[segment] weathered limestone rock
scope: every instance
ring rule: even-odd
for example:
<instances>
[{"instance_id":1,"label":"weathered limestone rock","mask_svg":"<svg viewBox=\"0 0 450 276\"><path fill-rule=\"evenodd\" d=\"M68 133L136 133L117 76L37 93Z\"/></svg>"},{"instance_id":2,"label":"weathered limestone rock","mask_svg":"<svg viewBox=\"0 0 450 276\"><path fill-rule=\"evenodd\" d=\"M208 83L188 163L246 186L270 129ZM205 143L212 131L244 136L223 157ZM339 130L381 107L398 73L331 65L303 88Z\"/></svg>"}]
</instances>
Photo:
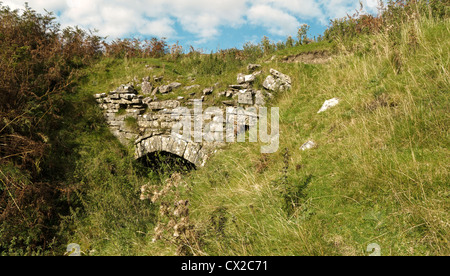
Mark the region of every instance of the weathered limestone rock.
<instances>
[{"instance_id":1,"label":"weathered limestone rock","mask_svg":"<svg viewBox=\"0 0 450 276\"><path fill-rule=\"evenodd\" d=\"M238 84L242 84L245 83L245 75L241 73L239 73L237 77L237 82Z\"/></svg>"},{"instance_id":2,"label":"weathered limestone rock","mask_svg":"<svg viewBox=\"0 0 450 276\"><path fill-rule=\"evenodd\" d=\"M225 101L221 102L226 106L230 106L228 107L235 106L236 106L236 101L230 100L229 101Z\"/></svg>"},{"instance_id":3,"label":"weathered limestone rock","mask_svg":"<svg viewBox=\"0 0 450 276\"><path fill-rule=\"evenodd\" d=\"M148 105L149 103L153 101L153 98L149 97L147 97L143 99L142 102L144 105Z\"/></svg>"},{"instance_id":4,"label":"weathered limestone rock","mask_svg":"<svg viewBox=\"0 0 450 276\"><path fill-rule=\"evenodd\" d=\"M249 88L248 84L243 84L245 85L229 85L229 88L233 90L237 90L236 91Z\"/></svg>"},{"instance_id":5,"label":"weathered limestone rock","mask_svg":"<svg viewBox=\"0 0 450 276\"><path fill-rule=\"evenodd\" d=\"M303 151L314 148L318 145L313 141L311 140L307 142L300 147L301 150Z\"/></svg>"},{"instance_id":6,"label":"weathered limestone rock","mask_svg":"<svg viewBox=\"0 0 450 276\"><path fill-rule=\"evenodd\" d=\"M118 94L128 93L137 94L137 92L134 87L134 86L129 84L127 85L122 85L114 91L112 92L116 92Z\"/></svg>"},{"instance_id":7,"label":"weathered limestone rock","mask_svg":"<svg viewBox=\"0 0 450 276\"><path fill-rule=\"evenodd\" d=\"M171 89L176 89L182 86L182 84L177 82L172 82L174 83L168 84L173 88Z\"/></svg>"},{"instance_id":8,"label":"weathered limestone rock","mask_svg":"<svg viewBox=\"0 0 450 276\"><path fill-rule=\"evenodd\" d=\"M149 81L145 80L144 80L141 85L142 93L145 95L151 94L153 91L153 87L151 83Z\"/></svg>"},{"instance_id":9,"label":"weathered limestone rock","mask_svg":"<svg viewBox=\"0 0 450 276\"><path fill-rule=\"evenodd\" d=\"M154 81L157 82L161 82L163 79L163 77L161 76L153 76Z\"/></svg>"},{"instance_id":10,"label":"weathered limestone rock","mask_svg":"<svg viewBox=\"0 0 450 276\"><path fill-rule=\"evenodd\" d=\"M263 95L262 91L258 90L257 92L256 90L255 97L255 105L258 106L265 106L266 102L265 100L265 96Z\"/></svg>"},{"instance_id":11,"label":"weathered limestone rock","mask_svg":"<svg viewBox=\"0 0 450 276\"><path fill-rule=\"evenodd\" d=\"M160 86L159 89L159 93L164 94L166 94L172 92L172 87L169 85L162 85L164 86Z\"/></svg>"},{"instance_id":12,"label":"weathered limestone rock","mask_svg":"<svg viewBox=\"0 0 450 276\"><path fill-rule=\"evenodd\" d=\"M253 91L251 90L241 90L238 95L238 102L239 104L248 105L253 105Z\"/></svg>"},{"instance_id":13,"label":"weathered limestone rock","mask_svg":"<svg viewBox=\"0 0 450 276\"><path fill-rule=\"evenodd\" d=\"M291 89L292 88L291 83L291 78L288 76L280 72L273 69L270 69L271 76L270 74L266 79L263 84L263 87L271 91L286 91Z\"/></svg>"},{"instance_id":14,"label":"weathered limestone rock","mask_svg":"<svg viewBox=\"0 0 450 276\"><path fill-rule=\"evenodd\" d=\"M273 69L270 69L270 73L274 76L282 81L282 82L290 85L291 83L291 78L288 76L284 74L283 74L280 72Z\"/></svg>"},{"instance_id":15,"label":"weathered limestone rock","mask_svg":"<svg viewBox=\"0 0 450 276\"><path fill-rule=\"evenodd\" d=\"M207 88L203 90L203 95L207 96L205 95L211 95L213 93L214 89L211 87L212 88Z\"/></svg>"},{"instance_id":16,"label":"weathered limestone rock","mask_svg":"<svg viewBox=\"0 0 450 276\"><path fill-rule=\"evenodd\" d=\"M271 75L269 75L265 80L263 84L263 87L269 90L274 91L275 91L277 86L276 79Z\"/></svg>"},{"instance_id":17,"label":"weathered limestone rock","mask_svg":"<svg viewBox=\"0 0 450 276\"><path fill-rule=\"evenodd\" d=\"M102 93L100 94L95 94L94 96L96 100L97 98L97 102L101 103L104 101L100 99L102 99L107 97L107 94L106 93Z\"/></svg>"},{"instance_id":18,"label":"weathered limestone rock","mask_svg":"<svg viewBox=\"0 0 450 276\"><path fill-rule=\"evenodd\" d=\"M325 102L321 108L318 112L319 113L321 113L329 109L330 108L335 106L339 104L340 100L338 98L334 98L326 101Z\"/></svg>"},{"instance_id":19,"label":"weathered limestone rock","mask_svg":"<svg viewBox=\"0 0 450 276\"><path fill-rule=\"evenodd\" d=\"M234 92L229 90L227 92L226 90L225 97L230 98L232 98L234 94Z\"/></svg>"},{"instance_id":20,"label":"weathered limestone rock","mask_svg":"<svg viewBox=\"0 0 450 276\"><path fill-rule=\"evenodd\" d=\"M239 74L237 80L238 84L251 83L255 82L256 76L252 74L250 75Z\"/></svg>"},{"instance_id":21,"label":"weathered limestone rock","mask_svg":"<svg viewBox=\"0 0 450 276\"><path fill-rule=\"evenodd\" d=\"M255 71L257 72L253 72L252 74L255 78L263 73L261 72L263 71Z\"/></svg>"},{"instance_id":22,"label":"weathered limestone rock","mask_svg":"<svg viewBox=\"0 0 450 276\"><path fill-rule=\"evenodd\" d=\"M127 94L120 94L120 98L123 99L130 101L137 95L135 94L125 93Z\"/></svg>"},{"instance_id":23,"label":"weathered limestone rock","mask_svg":"<svg viewBox=\"0 0 450 276\"><path fill-rule=\"evenodd\" d=\"M180 87L182 83L174 82L167 85L164 85L159 87L159 92L162 94L166 94L171 92L175 89Z\"/></svg>"},{"instance_id":24,"label":"weathered limestone rock","mask_svg":"<svg viewBox=\"0 0 450 276\"><path fill-rule=\"evenodd\" d=\"M262 73L262 71L258 71L248 75L242 74L243 73L238 74L237 79L237 81L239 85L246 84L252 84L256 79L256 77Z\"/></svg>"}]
</instances>

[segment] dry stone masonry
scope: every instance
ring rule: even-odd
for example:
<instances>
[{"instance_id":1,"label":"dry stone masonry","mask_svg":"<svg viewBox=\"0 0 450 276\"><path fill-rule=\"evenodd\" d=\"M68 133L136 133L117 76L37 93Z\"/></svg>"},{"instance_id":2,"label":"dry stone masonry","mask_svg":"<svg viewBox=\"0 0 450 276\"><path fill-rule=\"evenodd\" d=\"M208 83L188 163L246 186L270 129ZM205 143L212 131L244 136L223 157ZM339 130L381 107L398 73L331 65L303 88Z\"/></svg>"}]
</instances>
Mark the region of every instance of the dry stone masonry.
<instances>
[{"instance_id":1,"label":"dry stone masonry","mask_svg":"<svg viewBox=\"0 0 450 276\"><path fill-rule=\"evenodd\" d=\"M224 142L216 142L224 133L227 125L227 121L218 120L213 114L195 114L193 106L196 102L203 102L206 97L223 97L228 98L219 109L225 114L238 114L238 108L243 108L247 110L253 110L266 105L267 100L273 97L273 93L291 89L291 78L271 68L270 74L265 81L263 90L254 89L254 82L263 72L259 64L249 64L247 74L238 74L236 84L229 85L227 90L222 92L215 92L215 86L204 88L202 99L189 99L185 102L184 97L179 97L175 100L168 100L162 101L157 99L157 93L164 94L171 93L176 89L182 87L181 83L174 82L166 85L161 85L162 77L153 77L154 83L161 83L157 88L153 86L149 77L143 79L141 85L141 96L132 84L122 85L114 91L94 95L96 100L103 111L107 122L113 134L124 144L134 143L135 151L135 157L138 159L155 152L168 152L183 158L198 167L205 165L207 160L219 147L223 146ZM194 141L194 139L186 139L181 135L174 135L172 131L176 125L190 119L192 126L200 122L204 128L200 136L203 137L202 141ZM173 116L173 110L182 106L182 101L189 112L189 118L185 115ZM197 85L183 87L183 91L201 87ZM246 110L248 118L254 118L258 115ZM235 129L234 136L246 130L245 129ZM191 128L191 138L196 133ZM204 106L203 110L209 107Z\"/></svg>"}]
</instances>

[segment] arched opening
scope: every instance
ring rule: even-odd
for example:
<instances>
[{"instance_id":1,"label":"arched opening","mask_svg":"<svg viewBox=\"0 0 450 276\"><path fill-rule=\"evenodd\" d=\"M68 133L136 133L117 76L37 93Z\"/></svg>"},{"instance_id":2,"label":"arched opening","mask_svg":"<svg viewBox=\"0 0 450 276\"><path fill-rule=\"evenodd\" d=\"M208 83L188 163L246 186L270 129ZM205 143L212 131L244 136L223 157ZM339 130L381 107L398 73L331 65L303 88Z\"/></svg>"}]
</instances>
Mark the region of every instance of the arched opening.
<instances>
[{"instance_id":1,"label":"arched opening","mask_svg":"<svg viewBox=\"0 0 450 276\"><path fill-rule=\"evenodd\" d=\"M149 153L138 159L144 166L160 174L166 175L171 174L177 172L181 173L185 173L196 169L195 165L187 160L175 154L169 152L163 151L154 151L156 152Z\"/></svg>"}]
</instances>

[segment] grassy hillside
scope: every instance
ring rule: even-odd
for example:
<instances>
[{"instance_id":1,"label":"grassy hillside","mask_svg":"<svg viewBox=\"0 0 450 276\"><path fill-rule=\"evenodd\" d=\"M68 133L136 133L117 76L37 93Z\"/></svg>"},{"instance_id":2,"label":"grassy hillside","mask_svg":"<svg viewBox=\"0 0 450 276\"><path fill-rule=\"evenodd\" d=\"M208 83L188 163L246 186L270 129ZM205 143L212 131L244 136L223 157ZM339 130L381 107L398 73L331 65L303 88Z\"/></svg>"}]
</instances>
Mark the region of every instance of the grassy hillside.
<instances>
[{"instance_id":1,"label":"grassy hillside","mask_svg":"<svg viewBox=\"0 0 450 276\"><path fill-rule=\"evenodd\" d=\"M335 55L329 63L318 65L295 63L281 63L279 58L265 64L266 57L260 61L264 69L273 68L291 76L293 80L293 91L280 94L272 105L280 108L281 148L276 154L260 155L260 144L231 144L214 156L205 166L182 177L187 187L168 197L168 201L189 199L190 229L184 238L176 239L171 236L174 230L166 227L166 240L151 242L156 232L147 226L140 230L141 238L129 231L130 224L124 224L124 229L114 228L113 233L125 231L130 233L98 243L99 234L91 221L77 230L74 241L84 237L84 245L96 250L92 254L174 255L180 252L180 247L184 247L183 254L206 255L367 255L366 248L371 243L380 244L383 255L450 255L449 241L449 129L449 74L450 22L421 16L401 26L395 34L385 32L357 37L334 46ZM145 73L145 64L161 62L154 60L133 60L116 63L112 66L106 60L96 66L111 68L107 72L116 72L114 78L95 67L90 77L106 85L106 80L112 84L108 87L101 87L100 92ZM233 82L237 73L245 68L244 63L219 75L208 76L194 75L199 83L206 86L218 82L225 85ZM166 78L187 82L186 73L193 69L182 63L164 61ZM324 101L335 97L342 99L340 104L324 113L316 114ZM299 146L311 139L319 146L307 151L301 151ZM330 49L326 43L318 43L313 50ZM286 53L276 53L279 57L298 53L293 48ZM115 243L127 243L126 250ZM87 86L94 92L100 89Z\"/></svg>"},{"instance_id":2,"label":"grassy hillside","mask_svg":"<svg viewBox=\"0 0 450 276\"><path fill-rule=\"evenodd\" d=\"M216 156L206 168L193 173L189 178L193 191L187 197L191 199L192 216L204 232L205 248L199 248L196 254L232 255L364 255L367 245L374 242L380 245L384 255L449 255L449 221L449 114L449 21L438 23L431 20L420 20L404 25L397 47L393 47L389 37L383 34L363 39L353 46L358 49L345 55L336 55L330 64L322 66L305 65L271 64L274 68L293 76L293 92L283 94L275 104L281 111L281 150L276 154L265 156L259 154L259 145L245 144L233 145ZM342 100L340 105L322 114L316 114L323 102L336 96ZM217 233L210 223L216 210L222 210L223 229ZM303 152L298 148L309 139L315 140L319 147ZM419 41L413 49L410 44L411 34Z\"/></svg>"},{"instance_id":3,"label":"grassy hillside","mask_svg":"<svg viewBox=\"0 0 450 276\"><path fill-rule=\"evenodd\" d=\"M246 55L234 50L208 55L195 52L179 56L171 54L156 58L101 57L96 63L79 69L70 92L62 93L57 115L58 126L51 128L46 161L58 175L47 181L56 186L63 211L52 222L52 242L30 246L39 236L27 238L31 233L0 219L0 255L64 255L67 243L80 243L83 255L366 255L367 246L372 243L380 244L382 255L450 255L450 219L449 150L450 100L450 26L448 1L431 1L433 5L412 6L412 11L389 8L385 18L336 21L326 33L323 41L264 52L256 46L243 49ZM163 82L180 82L184 86L198 84L199 88L187 92L180 88L160 99L199 97L205 87L216 86L215 94L236 82L237 73L245 72L249 62L262 64L265 77L271 67L292 77L293 89L276 95L269 105L280 108L280 148L275 154L260 154L261 143L231 143L216 153L204 167L182 175L174 174L175 168L164 167L156 172L133 159L133 147L120 144L110 132L92 94L109 92L121 84L151 76L164 76ZM9 208L14 208L15 195L7 194L7 179L15 177L15 183L27 183L29 177L12 162L0 162L0 192L9 202ZM332 59L326 63L285 63L286 57L323 52ZM168 190L157 201L140 200L140 189L145 184ZM188 200L189 216L182 221L183 231L178 230L182 220L168 213L174 202ZM336 97L340 99L340 104L322 113L317 113L324 101ZM316 148L304 151L299 148L310 139L316 142ZM221 98L209 97L209 104L220 103ZM27 214L26 210L18 209L17 214ZM262 79L255 83L261 87Z\"/></svg>"}]
</instances>

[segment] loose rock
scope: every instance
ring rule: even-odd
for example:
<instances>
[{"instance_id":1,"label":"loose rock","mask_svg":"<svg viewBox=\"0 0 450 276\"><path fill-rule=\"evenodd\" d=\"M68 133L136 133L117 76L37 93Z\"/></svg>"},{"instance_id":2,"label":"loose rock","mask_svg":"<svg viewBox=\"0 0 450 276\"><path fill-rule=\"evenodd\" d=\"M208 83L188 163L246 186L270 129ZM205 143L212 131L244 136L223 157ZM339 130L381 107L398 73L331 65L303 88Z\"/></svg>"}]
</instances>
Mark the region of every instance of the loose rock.
<instances>
[{"instance_id":1,"label":"loose rock","mask_svg":"<svg viewBox=\"0 0 450 276\"><path fill-rule=\"evenodd\" d=\"M337 98L333 98L333 99L325 101L325 102L321 108L318 112L319 113L321 113L329 109L330 108L335 106L339 104L340 100Z\"/></svg>"},{"instance_id":2,"label":"loose rock","mask_svg":"<svg viewBox=\"0 0 450 276\"><path fill-rule=\"evenodd\" d=\"M313 141L311 140L307 142L300 147L301 150L303 151L314 148L318 145Z\"/></svg>"},{"instance_id":3,"label":"loose rock","mask_svg":"<svg viewBox=\"0 0 450 276\"><path fill-rule=\"evenodd\" d=\"M151 83L145 80L144 81L141 86L142 89L142 93L145 95L151 94L153 91L153 87Z\"/></svg>"},{"instance_id":4,"label":"loose rock","mask_svg":"<svg viewBox=\"0 0 450 276\"><path fill-rule=\"evenodd\" d=\"M203 90L203 95L206 95L204 96L212 94L214 90L212 89L214 88L207 88Z\"/></svg>"},{"instance_id":5,"label":"loose rock","mask_svg":"<svg viewBox=\"0 0 450 276\"><path fill-rule=\"evenodd\" d=\"M286 91L291 89L292 88L291 83L291 78L288 76L280 72L273 69L270 69L271 76L270 74L266 79L263 84L264 85L262 86L268 90L275 91Z\"/></svg>"}]
</instances>

